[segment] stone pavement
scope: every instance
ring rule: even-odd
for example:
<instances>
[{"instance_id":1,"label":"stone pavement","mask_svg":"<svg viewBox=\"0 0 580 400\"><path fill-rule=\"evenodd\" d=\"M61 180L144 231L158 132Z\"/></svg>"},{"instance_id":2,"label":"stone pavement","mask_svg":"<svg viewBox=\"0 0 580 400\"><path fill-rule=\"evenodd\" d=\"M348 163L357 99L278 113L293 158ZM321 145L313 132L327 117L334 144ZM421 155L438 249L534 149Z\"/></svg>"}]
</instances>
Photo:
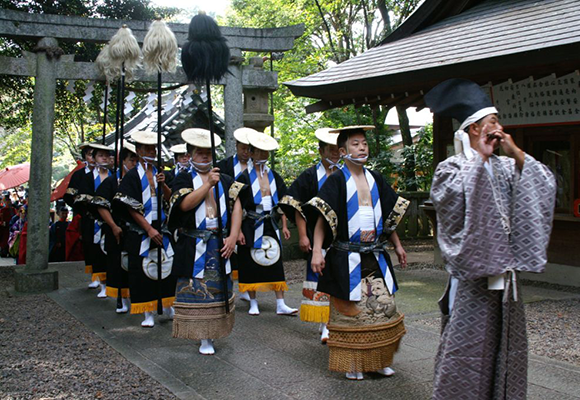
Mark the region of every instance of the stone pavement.
<instances>
[{"instance_id":1,"label":"stone pavement","mask_svg":"<svg viewBox=\"0 0 580 400\"><path fill-rule=\"evenodd\" d=\"M248 305L240 300L236 300L236 323L232 335L215 343L217 352L215 356L202 356L197 353L197 343L181 339L171 339L171 322L160 317L153 329L140 328L141 316L116 315L114 299L96 299L96 291L86 289L88 278L81 263L64 263L55 266L59 271L60 289L49 296L102 338L125 357L182 399L319 399L323 398L344 399L430 399L432 384L433 362L439 339L438 330L415 321L438 315L436 302L445 284L445 272L430 270L414 270L397 272L401 290L397 293L398 306L406 315L407 334L394 361L395 376L389 378L367 375L364 381L347 381L342 374L329 372L327 368L328 348L318 342L318 326L301 322L297 317L275 316L275 301L272 293L259 293L261 316L255 317L247 315ZM580 368L574 365L532 355L530 359L529 378L529 399L577 399L580 393ZM579 298L579 295L532 287L524 287L526 300ZM301 295L301 284L293 284L287 294L287 304L298 307ZM410 253L410 261L428 258L428 254Z\"/></svg>"}]
</instances>

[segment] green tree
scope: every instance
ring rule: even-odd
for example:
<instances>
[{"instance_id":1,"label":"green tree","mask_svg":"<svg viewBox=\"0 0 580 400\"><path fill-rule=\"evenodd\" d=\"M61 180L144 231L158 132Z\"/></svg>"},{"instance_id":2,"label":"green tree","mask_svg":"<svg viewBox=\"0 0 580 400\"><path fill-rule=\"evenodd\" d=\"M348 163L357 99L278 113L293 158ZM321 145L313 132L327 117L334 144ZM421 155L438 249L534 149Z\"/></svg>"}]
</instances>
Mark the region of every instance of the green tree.
<instances>
[{"instance_id":1,"label":"green tree","mask_svg":"<svg viewBox=\"0 0 580 400\"><path fill-rule=\"evenodd\" d=\"M92 100L87 104L83 99L88 82L84 81L69 82L58 80L57 85L55 110L54 155L54 167L60 162L68 166L74 166L73 158L76 154L76 146L80 141L97 140L102 133L103 112L100 105L104 92L104 84L95 84ZM0 127L4 129L0 136L3 141L12 145L0 147L0 168L29 160L34 87L34 78L7 76L0 76ZM72 15L86 17L117 19L152 20L157 17L170 18L178 13L180 9L153 6L149 0L92 0L88 1L74 0L61 1L47 0L0 0L0 8L44 14ZM75 61L94 61L103 45L88 42L74 43L62 40L59 44L65 54L75 54ZM21 57L23 51L32 51L37 43L33 41L0 38L0 56ZM114 122L115 108L115 98L113 94L108 112L108 121ZM53 181L59 180L64 172L59 168L54 168ZM109 124L108 131L114 128Z\"/></svg>"},{"instance_id":2,"label":"green tree","mask_svg":"<svg viewBox=\"0 0 580 400\"><path fill-rule=\"evenodd\" d=\"M278 73L280 82L291 81L317 72L355 56L377 45L413 11L420 0L233 0L231 10L220 22L225 25L262 28L286 26L301 23L305 25L305 34L296 40L294 48L285 54L281 61L274 61L274 68ZM372 109L367 106L357 108L350 106L315 114L307 115L303 108L313 100L294 97L284 85L274 93L275 123L275 134L280 140L280 153L291 156L276 159L276 168L289 181L317 159L317 143L313 134L315 129L326 126L335 127L356 124L374 124L377 128L369 140L371 147L373 166L389 177L393 167L389 161L387 144L385 139L388 133L383 123L390 107L379 106Z\"/></svg>"}]
</instances>

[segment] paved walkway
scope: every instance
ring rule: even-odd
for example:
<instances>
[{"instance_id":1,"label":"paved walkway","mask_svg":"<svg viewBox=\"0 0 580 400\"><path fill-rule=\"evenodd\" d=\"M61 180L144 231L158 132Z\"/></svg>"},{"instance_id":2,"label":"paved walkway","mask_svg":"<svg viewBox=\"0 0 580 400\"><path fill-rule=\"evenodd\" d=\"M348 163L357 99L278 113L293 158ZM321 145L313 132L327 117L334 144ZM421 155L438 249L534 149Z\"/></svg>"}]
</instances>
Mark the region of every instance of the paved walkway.
<instances>
[{"instance_id":1,"label":"paved walkway","mask_svg":"<svg viewBox=\"0 0 580 400\"><path fill-rule=\"evenodd\" d=\"M390 378L369 375L364 381L354 382L345 380L342 374L328 372L327 367L328 348L319 344L317 326L302 322L296 317L275 316L275 302L273 294L258 294L261 312L259 318L247 315L248 305L240 300L236 301L236 323L233 333L227 338L216 341L217 354L212 357L197 354L197 344L187 340L171 338L171 322L161 318L153 329L140 328L141 316L119 315L114 313L115 303L113 299L96 299L96 291L86 289L88 279L79 263L68 263L58 266L60 289L48 295L123 355L182 399L319 399L323 398L344 399L429 399L431 394L434 356L438 345L439 334L437 329L420 324L417 320L438 315L436 301L442 292L446 275L438 270L406 271L398 273L401 289L397 296L399 308L406 314L407 332L393 366L397 374ZM529 399L577 399L580 393L580 368L574 365L530 355L529 382ZM579 298L579 295L525 286L524 296L529 300ZM287 304L299 306L301 285L296 283L287 294ZM410 254L411 260L416 257L429 257L424 254Z\"/></svg>"}]
</instances>

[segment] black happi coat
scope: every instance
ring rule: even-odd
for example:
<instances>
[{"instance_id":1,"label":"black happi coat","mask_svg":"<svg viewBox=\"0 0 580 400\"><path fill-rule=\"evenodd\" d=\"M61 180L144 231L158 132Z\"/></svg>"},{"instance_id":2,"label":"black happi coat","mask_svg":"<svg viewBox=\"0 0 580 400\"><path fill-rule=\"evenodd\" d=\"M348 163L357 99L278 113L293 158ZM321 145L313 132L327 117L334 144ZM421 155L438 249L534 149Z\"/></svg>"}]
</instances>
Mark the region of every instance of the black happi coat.
<instances>
[{"instance_id":1,"label":"black happi coat","mask_svg":"<svg viewBox=\"0 0 580 400\"><path fill-rule=\"evenodd\" d=\"M237 180L245 185L246 185L240 194L241 205L243 210L256 212L256 206L253 197L250 178L248 170L244 170ZM245 237L247 247L252 247L254 241L255 221L250 218L244 218L242 225L242 231ZM277 196L280 201L287 193L287 188L282 178L276 171L272 170L276 184L277 190ZM266 220L264 226L264 235L267 235L266 230L271 224L269 220ZM277 240L277 234L267 234ZM279 223L280 231L282 227ZM269 231L273 231L272 227Z\"/></svg>"},{"instance_id":2,"label":"black happi coat","mask_svg":"<svg viewBox=\"0 0 580 400\"><path fill-rule=\"evenodd\" d=\"M75 213L78 213L75 209L74 202L76 197L79 193L79 188L82 180L83 182L84 175L87 175L86 170L86 166L85 168L80 169L73 173L69 182L68 188L63 197L63 199L68 206L72 208Z\"/></svg>"},{"instance_id":3,"label":"black happi coat","mask_svg":"<svg viewBox=\"0 0 580 400\"><path fill-rule=\"evenodd\" d=\"M131 313L139 313L145 311L154 311L157 298L160 290L164 308L169 305L166 300L174 297L175 293L176 278L173 272L167 277L161 281L161 288L157 281L149 279L143 271L142 266L143 258L139 254L142 239L142 235L128 228L125 235L124 250L128 252L129 268L129 286L132 304ZM144 209L141 184L137 166L125 174L119 186L112 203L113 213L125 223L138 227L138 225L129 212L128 208L131 208L144 216ZM155 244L151 239L150 248L154 248ZM171 246L175 246L173 241L169 234Z\"/></svg>"},{"instance_id":4,"label":"black happi coat","mask_svg":"<svg viewBox=\"0 0 580 400\"><path fill-rule=\"evenodd\" d=\"M111 227L103 221L102 229L102 233L105 237L105 246L107 265L107 286L118 289L128 287L128 279L127 272L121 266L121 252L123 248L124 239L127 233L124 228L121 243L117 243L115 236L113 235ZM93 213L96 219L103 220L98 212L98 208L105 208L111 213L114 221L119 227L123 228L124 224L112 210L112 203L115 195L118 189L118 180L116 175L112 175L100 184L93 198Z\"/></svg>"},{"instance_id":5,"label":"black happi coat","mask_svg":"<svg viewBox=\"0 0 580 400\"><path fill-rule=\"evenodd\" d=\"M316 197L302 207L308 219L309 228L313 231L319 214L323 216L326 222L324 242L322 248L327 248L336 240L349 243L346 180L343 172L339 170L329 176ZM349 300L349 275L348 252L330 247L325 258L325 268L322 276L320 276L317 290L344 300ZM380 240L385 240L392 234L403 215L406 208L406 200L400 198L390 186L383 176L376 172L369 170L376 182L381 202L383 221L383 236ZM389 255L385 250L384 254L394 278L394 273Z\"/></svg>"},{"instance_id":6,"label":"black happi coat","mask_svg":"<svg viewBox=\"0 0 580 400\"><path fill-rule=\"evenodd\" d=\"M238 261L239 279L240 284L256 284L274 282L281 282L285 281L282 257L273 265L265 267L258 264L251 258L251 250L254 244L255 224L255 220L247 217L242 221L242 231L245 237L246 243L244 246L238 245L238 252L237 257ZM249 173L247 169L238 177L238 181L246 185L240 194L241 205L244 211L256 211L256 206L254 202L251 186ZM280 176L274 170L273 172L277 188L277 194L279 201L286 195L287 191L286 185ZM264 220L264 228L263 235L272 237L281 244L270 219ZM280 215L274 211L275 218L279 220ZM280 235L282 235L280 223Z\"/></svg>"},{"instance_id":7,"label":"black happi coat","mask_svg":"<svg viewBox=\"0 0 580 400\"><path fill-rule=\"evenodd\" d=\"M171 206L169 214L169 230L173 232L181 228L189 230L197 230L195 212L196 208L190 211L184 212L180 209L180 205L187 195L194 191L192 174L188 172L181 172L176 176L172 189ZM195 245L195 239L178 233L178 238L174 248L175 252L174 258L173 269L177 276L182 277L192 277L196 250ZM231 214L235 202L238 197L239 192L244 188L244 185L234 181L230 176L224 174L220 174L220 181L226 196L227 213L227 230L230 231L231 223ZM220 200L216 198L216 202Z\"/></svg>"},{"instance_id":8,"label":"black happi coat","mask_svg":"<svg viewBox=\"0 0 580 400\"><path fill-rule=\"evenodd\" d=\"M220 173L225 174L235 179L234 164L233 160L234 156L233 155L221 160L217 163L217 167L220 169Z\"/></svg>"},{"instance_id":9,"label":"black happi coat","mask_svg":"<svg viewBox=\"0 0 580 400\"><path fill-rule=\"evenodd\" d=\"M301 173L292 184L289 189L286 198L281 202L280 206L288 218L295 224L295 211L302 212L301 207L303 204L307 202L318 194L318 184L317 171L318 163L311 167L310 167Z\"/></svg>"}]
</instances>

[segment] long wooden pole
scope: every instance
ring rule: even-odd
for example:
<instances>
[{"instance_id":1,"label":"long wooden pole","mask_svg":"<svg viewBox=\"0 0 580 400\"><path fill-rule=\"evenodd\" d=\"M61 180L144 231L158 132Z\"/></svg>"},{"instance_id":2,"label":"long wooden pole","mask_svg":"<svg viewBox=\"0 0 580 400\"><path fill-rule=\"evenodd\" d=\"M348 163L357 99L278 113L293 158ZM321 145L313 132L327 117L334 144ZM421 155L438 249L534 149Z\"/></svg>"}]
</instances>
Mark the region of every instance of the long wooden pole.
<instances>
[{"instance_id":1,"label":"long wooden pole","mask_svg":"<svg viewBox=\"0 0 580 400\"><path fill-rule=\"evenodd\" d=\"M161 142L162 132L162 91L161 87L162 81L162 74L159 70L158 75L157 88L158 92L157 117L157 167L158 173L161 173L162 163L161 164L162 154ZM157 305L158 315L163 315L162 298L162 261L163 243L158 250L157 274L158 278L158 301ZM163 238L162 225L162 211L163 195L162 186L159 182L157 185L157 211L158 231Z\"/></svg>"},{"instance_id":2,"label":"long wooden pole","mask_svg":"<svg viewBox=\"0 0 580 400\"><path fill-rule=\"evenodd\" d=\"M220 203L219 182L214 187L218 226L218 251L220 266L220 274L222 278L222 286L224 295L226 315L230 312L229 297L228 278L226 272L224 259L221 254L221 252L223 245L223 226L221 208ZM217 168L217 163L216 148L214 136L213 114L211 98L211 93L210 82L208 79L206 83L208 103L208 116L210 136L212 156L213 168Z\"/></svg>"}]
</instances>

